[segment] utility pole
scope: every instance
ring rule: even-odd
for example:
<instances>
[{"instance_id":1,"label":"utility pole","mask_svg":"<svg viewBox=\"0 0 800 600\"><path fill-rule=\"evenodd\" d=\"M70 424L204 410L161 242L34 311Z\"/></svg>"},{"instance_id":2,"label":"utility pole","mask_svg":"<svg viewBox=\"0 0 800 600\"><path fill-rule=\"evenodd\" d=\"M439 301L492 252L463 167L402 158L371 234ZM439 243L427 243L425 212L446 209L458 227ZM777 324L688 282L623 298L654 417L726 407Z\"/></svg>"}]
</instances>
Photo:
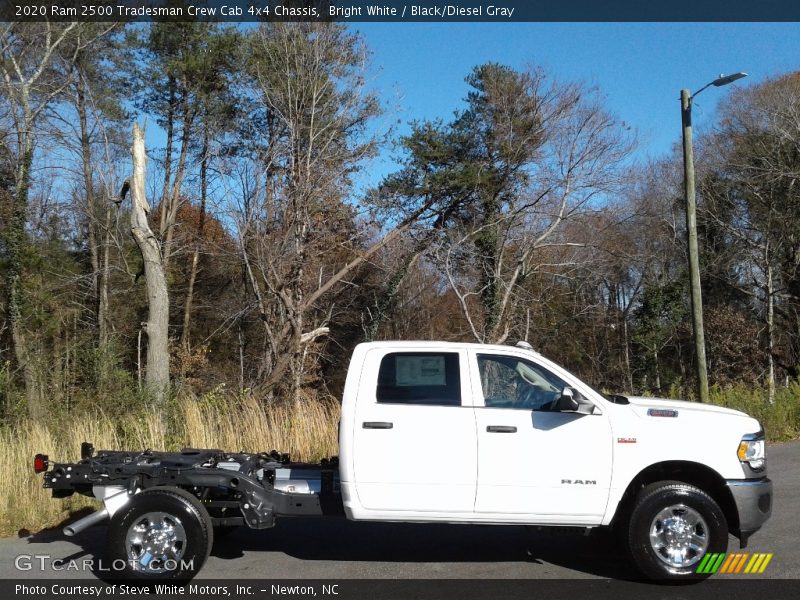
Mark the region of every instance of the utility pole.
<instances>
[{"instance_id":1,"label":"utility pole","mask_svg":"<svg viewBox=\"0 0 800 600\"><path fill-rule=\"evenodd\" d=\"M747 76L746 72L738 72L727 76L723 75L699 89L693 96L688 88L680 91L683 143L685 204L689 271L693 329L696 360L696 372L698 384L698 400L703 403L707 403L709 399L708 377L704 334L702 297L700 275L696 215L695 173L693 153L691 112L694 97L710 86L721 87Z\"/></svg>"},{"instance_id":2,"label":"utility pole","mask_svg":"<svg viewBox=\"0 0 800 600\"><path fill-rule=\"evenodd\" d=\"M709 399L709 393L704 334L702 298L700 275L696 215L696 202L691 113L692 103L692 95L688 89L682 89L681 94L681 105L683 136L684 178L686 222L692 317L696 363L696 372L698 383L698 398L700 402L707 403Z\"/></svg>"}]
</instances>

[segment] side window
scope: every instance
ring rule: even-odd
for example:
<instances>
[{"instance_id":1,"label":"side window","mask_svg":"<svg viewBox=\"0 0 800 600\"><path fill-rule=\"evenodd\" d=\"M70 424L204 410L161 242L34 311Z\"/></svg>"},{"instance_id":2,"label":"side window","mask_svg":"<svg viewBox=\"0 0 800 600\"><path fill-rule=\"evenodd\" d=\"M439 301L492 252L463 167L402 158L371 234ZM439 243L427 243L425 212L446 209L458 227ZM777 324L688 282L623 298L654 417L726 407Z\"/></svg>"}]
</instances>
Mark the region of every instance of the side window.
<instances>
[{"instance_id":1,"label":"side window","mask_svg":"<svg viewBox=\"0 0 800 600\"><path fill-rule=\"evenodd\" d=\"M458 353L426 352L399 352L388 354L382 358L379 371L376 395L378 403L396 403L420 405L461 406L459 359Z\"/></svg>"},{"instance_id":2,"label":"side window","mask_svg":"<svg viewBox=\"0 0 800 600\"><path fill-rule=\"evenodd\" d=\"M540 366L526 360L510 356L478 354L478 361L485 406L496 408L511 408L541 411L547 411L553 409L567 383Z\"/></svg>"}]
</instances>

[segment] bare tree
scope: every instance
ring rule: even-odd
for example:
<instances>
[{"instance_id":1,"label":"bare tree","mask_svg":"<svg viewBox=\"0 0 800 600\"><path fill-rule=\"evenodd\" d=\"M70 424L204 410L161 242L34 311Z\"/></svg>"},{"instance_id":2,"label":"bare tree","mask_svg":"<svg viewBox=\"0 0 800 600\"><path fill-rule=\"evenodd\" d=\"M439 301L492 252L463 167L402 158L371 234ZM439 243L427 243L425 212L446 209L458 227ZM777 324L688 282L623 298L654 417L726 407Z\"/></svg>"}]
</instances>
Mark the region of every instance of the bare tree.
<instances>
[{"instance_id":1,"label":"bare tree","mask_svg":"<svg viewBox=\"0 0 800 600\"><path fill-rule=\"evenodd\" d=\"M5 231L5 241L9 257L5 284L7 296L5 319L10 330L15 361L24 378L30 416L38 417L44 415L43 394L37 384L27 337L22 322L22 311L24 300L22 296L23 256L25 250L27 214L38 119L46 108L58 97L70 82L69 72L62 68L56 68L56 61L60 58L68 63L74 60L78 52L92 42L91 38L84 38L82 28L78 23L55 24L48 21L43 23L7 23L0 25L0 74L3 80L3 101L14 130L15 194L11 217ZM59 58L58 49L68 43L72 49L71 56Z\"/></svg>"},{"instance_id":2,"label":"bare tree","mask_svg":"<svg viewBox=\"0 0 800 600\"><path fill-rule=\"evenodd\" d=\"M717 131L706 137L703 146L708 148L704 162L704 178L702 187L704 216L736 242L739 265L734 274L727 277L727 283L740 292L749 296L762 321L765 332L766 363L765 368L769 403L775 402L776 363L796 378L800 372L800 273L798 260L800 245L796 225L800 212L797 207L797 182L800 175L800 86L797 74L772 79L735 95L723 106L721 122ZM782 337L785 342L781 350L778 343Z\"/></svg>"},{"instance_id":3,"label":"bare tree","mask_svg":"<svg viewBox=\"0 0 800 600\"><path fill-rule=\"evenodd\" d=\"M296 23L263 25L254 35L251 69L262 101L264 121L259 154L265 174L259 185L257 207L251 203L240 231L248 236L242 240L243 257L269 341L266 387L272 387L290 374L289 394L296 399L302 386L310 346L329 331L326 322L331 309L314 306L321 296L354 267L350 266L336 276L336 255L345 260L353 249L351 210L341 201L349 188L349 175L375 148L373 140L364 135L366 123L378 111L374 97L364 92L364 51L359 40L337 25Z\"/></svg>"},{"instance_id":4,"label":"bare tree","mask_svg":"<svg viewBox=\"0 0 800 600\"><path fill-rule=\"evenodd\" d=\"M169 306L167 287L162 260L161 245L151 229L148 220L150 208L145 196L146 160L143 132L135 122L133 129L133 143L131 151L133 160L133 174L129 181L131 200L131 232L141 253L144 265L149 312L146 325L147 341L146 387L159 404L163 404L169 387L169 365L168 332Z\"/></svg>"}]
</instances>

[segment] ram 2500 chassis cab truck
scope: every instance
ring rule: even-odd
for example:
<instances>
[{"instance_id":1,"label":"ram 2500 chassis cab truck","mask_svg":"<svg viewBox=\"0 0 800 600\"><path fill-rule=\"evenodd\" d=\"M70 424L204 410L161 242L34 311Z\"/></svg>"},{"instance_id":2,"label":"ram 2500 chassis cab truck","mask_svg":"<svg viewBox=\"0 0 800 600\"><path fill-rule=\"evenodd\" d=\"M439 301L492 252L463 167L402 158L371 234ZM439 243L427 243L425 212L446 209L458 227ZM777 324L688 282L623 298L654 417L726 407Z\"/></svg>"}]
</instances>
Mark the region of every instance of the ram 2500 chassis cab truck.
<instances>
[{"instance_id":1,"label":"ram 2500 chassis cab truck","mask_svg":"<svg viewBox=\"0 0 800 600\"><path fill-rule=\"evenodd\" d=\"M354 351L345 383L339 432L339 456L316 464L293 462L287 454L235 452L212 449L188 449L178 452L96 450L85 442L77 463L52 463L45 454L35 456L35 471L44 473L44 484L57 499L77 492L101 499L104 508L64 528L68 536L108 519L107 558L124 576L151 580L192 578L209 555L214 535L242 526L260 530L273 526L278 517L343 515L352 520L467 523L608 528L615 531L641 573L651 579L679 580L703 577L696 571L705 554L726 552L729 532L738 537L742 547L771 515L772 483L767 477L765 438L759 422L741 412L702 404L645 398L604 395L522 343L515 347L436 342L384 342L361 344Z\"/></svg>"}]
</instances>

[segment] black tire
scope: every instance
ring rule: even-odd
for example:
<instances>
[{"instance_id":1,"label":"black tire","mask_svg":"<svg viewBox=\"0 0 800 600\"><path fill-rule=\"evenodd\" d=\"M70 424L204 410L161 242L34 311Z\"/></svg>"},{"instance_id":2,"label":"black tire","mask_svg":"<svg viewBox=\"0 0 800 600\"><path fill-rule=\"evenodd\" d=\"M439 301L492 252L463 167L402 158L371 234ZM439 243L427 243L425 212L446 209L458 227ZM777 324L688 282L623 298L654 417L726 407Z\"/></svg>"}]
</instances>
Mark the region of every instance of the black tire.
<instances>
[{"instance_id":1,"label":"black tire","mask_svg":"<svg viewBox=\"0 0 800 600\"><path fill-rule=\"evenodd\" d=\"M242 525L214 525L214 542L217 542L242 528ZM228 508L212 508L208 510L211 517L223 519L230 516L234 513L242 514L238 511L233 511Z\"/></svg>"},{"instance_id":2,"label":"black tire","mask_svg":"<svg viewBox=\"0 0 800 600\"><path fill-rule=\"evenodd\" d=\"M242 526L230 525L222 525L214 527L214 540L217 541L227 537L233 533L240 530Z\"/></svg>"},{"instance_id":3,"label":"black tire","mask_svg":"<svg viewBox=\"0 0 800 600\"><path fill-rule=\"evenodd\" d=\"M676 481L663 481L649 485L641 490L634 503L627 529L627 546L633 560L641 574L649 579L675 583L696 581L710 576L696 572L706 553L726 553L728 541L728 526L723 512L710 496L695 486ZM667 547L656 549L662 539L676 539L676 547L686 546L681 565L676 555L674 563L669 563ZM695 543L691 548L681 542L691 536ZM677 529L665 525L668 520L678 524ZM651 532L657 540L651 544ZM690 525L681 531L680 524Z\"/></svg>"},{"instance_id":4,"label":"black tire","mask_svg":"<svg viewBox=\"0 0 800 600\"><path fill-rule=\"evenodd\" d=\"M115 513L108 528L106 552L114 577L124 579L158 581L187 582L197 574L209 556L213 542L213 531L212 522L205 508L195 496L184 490L173 487L154 487L135 495L128 504ZM135 526L146 529L150 522L146 515L160 515L158 526L166 526L168 531L178 533L168 553L160 556L151 555L147 541L140 545L131 541L136 538ZM142 558L136 559L138 553Z\"/></svg>"}]
</instances>

